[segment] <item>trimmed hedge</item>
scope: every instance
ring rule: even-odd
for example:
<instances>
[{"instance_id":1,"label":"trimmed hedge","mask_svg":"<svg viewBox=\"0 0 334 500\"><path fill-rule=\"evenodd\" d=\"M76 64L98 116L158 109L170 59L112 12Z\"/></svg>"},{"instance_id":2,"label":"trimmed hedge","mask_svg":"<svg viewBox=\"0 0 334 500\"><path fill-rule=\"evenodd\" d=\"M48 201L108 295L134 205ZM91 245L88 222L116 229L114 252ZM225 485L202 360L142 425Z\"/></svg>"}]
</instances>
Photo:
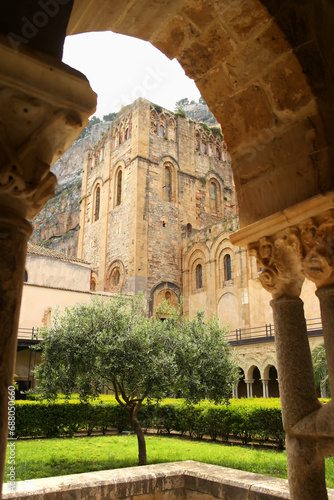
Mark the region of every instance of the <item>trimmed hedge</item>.
<instances>
[{"instance_id":1,"label":"trimmed hedge","mask_svg":"<svg viewBox=\"0 0 334 500\"><path fill-rule=\"evenodd\" d=\"M194 406L187 406L183 400L167 400L157 405L150 403L144 404L139 415L139 419L144 429L156 429L158 433L170 432L187 433L192 437L199 438L210 436L212 440L221 439L226 442L230 437L240 439L244 445L254 440L265 442L270 441L280 447L284 447L285 435L282 424L281 410L278 401L255 400L232 400L230 405L215 405L206 401ZM109 429L116 429L120 432L130 430L128 413L115 400L98 400L91 403L83 403L77 400L58 400L54 402L21 401L16 404L16 429L17 437L31 436L29 437L43 436L47 437L72 436L76 433L84 431L89 435L94 431L105 433Z\"/></svg>"}]
</instances>

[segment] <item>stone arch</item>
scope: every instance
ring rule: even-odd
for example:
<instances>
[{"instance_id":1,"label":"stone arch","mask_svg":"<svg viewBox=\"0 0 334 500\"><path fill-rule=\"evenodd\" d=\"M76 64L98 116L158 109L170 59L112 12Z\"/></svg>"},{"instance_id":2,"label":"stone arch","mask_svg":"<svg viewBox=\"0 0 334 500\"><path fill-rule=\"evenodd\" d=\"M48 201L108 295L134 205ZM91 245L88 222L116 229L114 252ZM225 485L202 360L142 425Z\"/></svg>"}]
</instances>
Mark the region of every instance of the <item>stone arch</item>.
<instances>
[{"instance_id":1,"label":"stone arch","mask_svg":"<svg viewBox=\"0 0 334 500\"><path fill-rule=\"evenodd\" d=\"M273 397L278 398L279 396L279 391L278 376L275 359L273 361L267 364L266 365L263 371L263 377L262 375L263 380L267 382L268 384L268 397Z\"/></svg>"},{"instance_id":2,"label":"stone arch","mask_svg":"<svg viewBox=\"0 0 334 500\"><path fill-rule=\"evenodd\" d=\"M160 176L160 199L169 202L176 203L178 199L178 176L179 166L177 162L170 156L162 156L159 161L158 169ZM167 171L169 175L169 185L168 180Z\"/></svg>"},{"instance_id":3,"label":"stone arch","mask_svg":"<svg viewBox=\"0 0 334 500\"><path fill-rule=\"evenodd\" d=\"M198 243L191 247L189 251L185 254L184 259L184 272L188 274L188 284L189 288L188 293L191 294L199 292L207 289L207 275L206 277L207 266L209 259L209 252L206 246L200 243ZM196 273L196 269L198 265L202 265L202 287L200 288L197 287L198 283L198 278Z\"/></svg>"},{"instance_id":4,"label":"stone arch","mask_svg":"<svg viewBox=\"0 0 334 500\"><path fill-rule=\"evenodd\" d=\"M176 138L176 127L175 120L172 118L170 118L168 122L168 139L171 141L175 142Z\"/></svg>"},{"instance_id":5,"label":"stone arch","mask_svg":"<svg viewBox=\"0 0 334 500\"><path fill-rule=\"evenodd\" d=\"M180 295L180 290L178 286L171 282L161 282L152 289L150 294L149 305L149 313L152 317L160 303L164 300L168 300L174 307L178 306ZM168 298L168 293L170 295L169 300Z\"/></svg>"},{"instance_id":6,"label":"stone arch","mask_svg":"<svg viewBox=\"0 0 334 500\"><path fill-rule=\"evenodd\" d=\"M224 325L229 325L230 332L239 327L239 313L238 302L237 298L235 294L231 292L227 292L222 295L219 300L217 306L217 315L221 324Z\"/></svg>"},{"instance_id":7,"label":"stone arch","mask_svg":"<svg viewBox=\"0 0 334 500\"><path fill-rule=\"evenodd\" d=\"M240 398L247 398L247 386L245 382L245 374L243 369L239 367L239 376L240 376L237 388L237 397Z\"/></svg>"},{"instance_id":8,"label":"stone arch","mask_svg":"<svg viewBox=\"0 0 334 500\"><path fill-rule=\"evenodd\" d=\"M102 188L102 184L103 182L101 177L98 177L94 182L91 191L91 210L90 219L92 223L93 223L99 220L101 216L101 204Z\"/></svg>"},{"instance_id":9,"label":"stone arch","mask_svg":"<svg viewBox=\"0 0 334 500\"><path fill-rule=\"evenodd\" d=\"M201 136L200 149L200 153L204 155L207 155L207 137L205 133L204 132Z\"/></svg>"},{"instance_id":10,"label":"stone arch","mask_svg":"<svg viewBox=\"0 0 334 500\"><path fill-rule=\"evenodd\" d=\"M110 265L107 272L107 278L105 287L105 291L113 292L117 292L121 291L124 285L125 281L125 270L123 262L120 260L114 260Z\"/></svg>"},{"instance_id":11,"label":"stone arch","mask_svg":"<svg viewBox=\"0 0 334 500\"><path fill-rule=\"evenodd\" d=\"M219 2L208 9L205 2L190 6L186 3L168 6L164 3L148 8L143 0L139 16L140 22L132 22L133 9L126 10L126 6L110 10L106 1L97 9L94 1L86 3L83 9L75 2L68 25L68 34L90 31L112 30L149 41L171 59L177 58L188 77L193 78L203 97L218 121L222 124L231 155L240 214L240 227L244 226L326 191L333 185L330 156L334 140L332 129L332 113L327 111L333 100L332 74L327 64L332 37L331 24L333 8L327 1L328 15L318 18L313 8L305 9L300 3L292 2L283 10L278 2L271 2L269 9L259 0L241 1L222 7ZM322 150L320 172L312 158Z\"/></svg>"},{"instance_id":12,"label":"stone arch","mask_svg":"<svg viewBox=\"0 0 334 500\"><path fill-rule=\"evenodd\" d=\"M216 176L210 175L207 184L207 206L208 212L220 218L222 212L221 209L221 192L222 190L220 182Z\"/></svg>"},{"instance_id":13,"label":"stone arch","mask_svg":"<svg viewBox=\"0 0 334 500\"><path fill-rule=\"evenodd\" d=\"M95 291L97 290L98 280L98 273L95 271L91 271L90 287L90 291L96 292Z\"/></svg>"},{"instance_id":14,"label":"stone arch","mask_svg":"<svg viewBox=\"0 0 334 500\"><path fill-rule=\"evenodd\" d=\"M162 138L165 138L167 135L167 125L166 118L164 114L160 114L159 119L158 136Z\"/></svg>"},{"instance_id":15,"label":"stone arch","mask_svg":"<svg viewBox=\"0 0 334 500\"><path fill-rule=\"evenodd\" d=\"M218 255L217 262L217 276L220 289L228 286L230 286L234 284L233 280L236 273L235 254L234 250L230 246L226 246L226 247L222 249ZM230 269L230 273L228 276L228 263L227 261L229 257Z\"/></svg>"},{"instance_id":16,"label":"stone arch","mask_svg":"<svg viewBox=\"0 0 334 500\"><path fill-rule=\"evenodd\" d=\"M158 120L158 116L156 111L154 110L152 110L150 116L150 132L154 134L155 135L157 135Z\"/></svg>"},{"instance_id":17,"label":"stone arch","mask_svg":"<svg viewBox=\"0 0 334 500\"><path fill-rule=\"evenodd\" d=\"M122 164L118 164L115 169L114 178L114 208L115 208L121 204L123 200L124 194L124 165Z\"/></svg>"}]
</instances>

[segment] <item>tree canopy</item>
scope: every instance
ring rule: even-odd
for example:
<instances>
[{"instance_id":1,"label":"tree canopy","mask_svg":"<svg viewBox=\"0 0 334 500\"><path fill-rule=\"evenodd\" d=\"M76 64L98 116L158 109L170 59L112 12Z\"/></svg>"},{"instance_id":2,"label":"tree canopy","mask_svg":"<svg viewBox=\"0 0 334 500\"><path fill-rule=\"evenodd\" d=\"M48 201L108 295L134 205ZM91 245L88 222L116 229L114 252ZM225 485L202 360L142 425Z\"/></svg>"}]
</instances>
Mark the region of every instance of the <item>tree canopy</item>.
<instances>
[{"instance_id":1,"label":"tree canopy","mask_svg":"<svg viewBox=\"0 0 334 500\"><path fill-rule=\"evenodd\" d=\"M182 316L181 311L169 308L165 321L148 318L145 311L143 297L126 298L119 295L111 301L96 300L90 305L82 304L67 309L63 315L56 315L50 328L44 330L44 339L40 346L42 350L42 362L36 373L40 392L49 399L56 397L59 390L69 396L72 392L78 392L83 400L97 396L106 387L113 392L118 403L128 412L132 426L137 435L139 450L139 465L146 464L146 449L144 435L138 419L138 413L145 398L158 400L173 393L182 395L188 403L194 403L205 397L217 402L227 401L233 386L238 380L238 370L229 345L225 339L225 332L214 318L205 324L204 313L198 313L195 319L187 320Z\"/></svg>"},{"instance_id":2,"label":"tree canopy","mask_svg":"<svg viewBox=\"0 0 334 500\"><path fill-rule=\"evenodd\" d=\"M183 107L189 104L189 99L187 98L183 98L181 99L177 101L176 100L175 107L175 111L176 111L180 108L185 108Z\"/></svg>"}]
</instances>

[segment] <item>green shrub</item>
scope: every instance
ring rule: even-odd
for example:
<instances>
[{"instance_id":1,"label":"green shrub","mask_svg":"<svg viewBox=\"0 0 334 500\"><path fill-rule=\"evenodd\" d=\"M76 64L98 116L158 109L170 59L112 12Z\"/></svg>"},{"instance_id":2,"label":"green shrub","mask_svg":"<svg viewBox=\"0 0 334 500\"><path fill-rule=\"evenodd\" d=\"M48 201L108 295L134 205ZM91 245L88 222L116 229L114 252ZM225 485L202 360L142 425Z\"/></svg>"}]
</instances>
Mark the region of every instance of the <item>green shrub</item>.
<instances>
[{"instance_id":1,"label":"green shrub","mask_svg":"<svg viewBox=\"0 0 334 500\"><path fill-rule=\"evenodd\" d=\"M284 448L285 436L282 424L281 410L279 400L255 398L251 400L231 400L230 405L215 405L207 401L191 406L187 405L183 400L166 400L158 403L152 402L147 402L141 407L139 418L144 429L155 429L160 433L178 432L182 435L188 433L191 437L201 438L208 435L212 440L221 439L226 442L231 437L240 439L244 445L254 440L262 442L268 441L274 443L280 448ZM59 398L55 402L41 401L19 401L16 405L16 431L18 437L29 436L44 436L48 437L71 436L77 432L85 432L90 436L95 430L105 434L108 430L117 429L119 433L130 429L128 413L110 396L102 396L99 400L89 403L83 403L74 397L69 400Z\"/></svg>"}]
</instances>

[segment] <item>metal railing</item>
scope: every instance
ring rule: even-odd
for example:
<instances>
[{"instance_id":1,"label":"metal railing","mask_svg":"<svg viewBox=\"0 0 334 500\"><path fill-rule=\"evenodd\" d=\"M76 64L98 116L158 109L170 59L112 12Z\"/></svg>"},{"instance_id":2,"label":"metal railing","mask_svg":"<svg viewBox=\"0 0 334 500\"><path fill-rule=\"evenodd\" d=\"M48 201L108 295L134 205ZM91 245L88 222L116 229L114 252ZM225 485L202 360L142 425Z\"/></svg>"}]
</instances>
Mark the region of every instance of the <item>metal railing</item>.
<instances>
[{"instance_id":1,"label":"metal railing","mask_svg":"<svg viewBox=\"0 0 334 500\"><path fill-rule=\"evenodd\" d=\"M239 328L230 332L227 336L227 341L233 345L266 342L274 341L275 336L274 324L267 324L262 326L250 328ZM18 340L25 341L32 340L34 343L43 340L39 335L39 328L19 328L18 333ZM322 335L322 324L320 318L314 318L306 320L308 335L311 336L315 336Z\"/></svg>"},{"instance_id":2,"label":"metal railing","mask_svg":"<svg viewBox=\"0 0 334 500\"><path fill-rule=\"evenodd\" d=\"M262 326L250 328L241 328L231 331L227 336L228 342L234 345L257 343L275 341L275 332L273 324L267 324ZM322 324L320 318L314 318L306 320L308 335L313 336L322 335Z\"/></svg>"},{"instance_id":3,"label":"metal railing","mask_svg":"<svg viewBox=\"0 0 334 500\"><path fill-rule=\"evenodd\" d=\"M39 336L39 328L31 327L33 328L19 328L18 331L18 340L28 340L39 341L43 339Z\"/></svg>"}]
</instances>

